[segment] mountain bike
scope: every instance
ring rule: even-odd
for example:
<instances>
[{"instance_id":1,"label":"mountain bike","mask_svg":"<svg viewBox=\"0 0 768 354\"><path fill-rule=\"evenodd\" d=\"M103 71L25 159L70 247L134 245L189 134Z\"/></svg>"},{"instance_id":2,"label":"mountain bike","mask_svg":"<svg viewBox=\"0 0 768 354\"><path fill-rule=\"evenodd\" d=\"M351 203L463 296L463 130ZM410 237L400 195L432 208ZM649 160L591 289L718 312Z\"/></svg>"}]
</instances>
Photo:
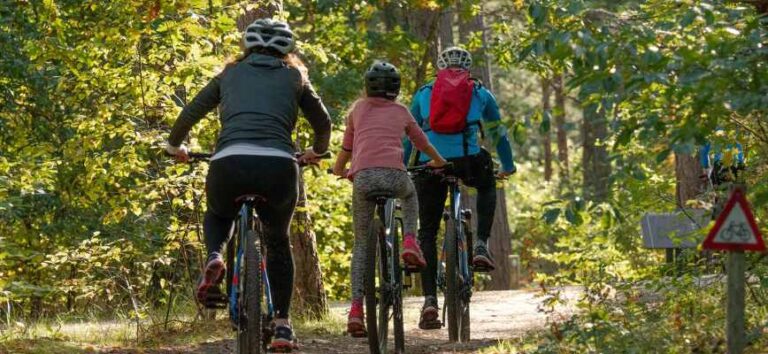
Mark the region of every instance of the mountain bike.
<instances>
[{"instance_id":1,"label":"mountain bike","mask_svg":"<svg viewBox=\"0 0 768 354\"><path fill-rule=\"evenodd\" d=\"M375 203L374 217L366 237L364 289L369 350L371 354L383 354L388 353L388 341L389 321L393 321L394 353L405 353L402 295L403 289L408 287L403 280L403 274L407 277L418 270L401 267L399 246L403 228L403 220L399 214L400 208L392 192L387 190L374 190L366 195L366 199ZM333 173L331 169L327 173Z\"/></svg>"},{"instance_id":2,"label":"mountain bike","mask_svg":"<svg viewBox=\"0 0 768 354\"><path fill-rule=\"evenodd\" d=\"M228 308L232 326L236 333L236 354L259 354L267 352L267 346L274 332L271 323L274 318L274 309L266 264L267 250L263 241L265 227L257 212L261 205L268 202L262 195L247 194L237 197L234 202L241 206L231 228L227 244L226 261L227 266L226 277L227 296L223 297L216 285L210 289L217 289L208 294L207 298L203 305L208 308ZM189 153L190 161L208 160L212 155L208 153ZM319 157L325 159L331 157L328 153ZM298 166L306 166L300 162Z\"/></svg>"},{"instance_id":3,"label":"mountain bike","mask_svg":"<svg viewBox=\"0 0 768 354\"><path fill-rule=\"evenodd\" d=\"M445 168L435 169L425 166L412 167L408 169L413 177L424 174L429 175L441 175L441 180L449 186L449 209L444 211L445 231L436 278L438 287L443 291L445 297L442 317L444 326L447 322L450 341L468 342L470 338L470 302L474 284L473 269L470 265L470 261L473 257L472 252L473 236L471 230L471 210L463 208L461 201L461 191L458 177L452 172L452 165L448 164Z\"/></svg>"}]
</instances>

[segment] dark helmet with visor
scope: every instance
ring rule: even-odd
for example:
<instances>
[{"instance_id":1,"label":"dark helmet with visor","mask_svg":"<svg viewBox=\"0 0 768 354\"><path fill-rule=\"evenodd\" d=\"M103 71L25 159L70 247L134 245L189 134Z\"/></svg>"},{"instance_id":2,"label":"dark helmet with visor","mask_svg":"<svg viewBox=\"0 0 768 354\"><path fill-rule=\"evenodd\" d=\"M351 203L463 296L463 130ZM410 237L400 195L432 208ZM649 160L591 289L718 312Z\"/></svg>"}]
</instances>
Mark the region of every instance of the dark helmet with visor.
<instances>
[{"instance_id":1,"label":"dark helmet with visor","mask_svg":"<svg viewBox=\"0 0 768 354\"><path fill-rule=\"evenodd\" d=\"M394 65L385 61L376 61L368 70L365 75L365 85L367 97L381 97L393 100L397 98L400 92L401 82L400 73Z\"/></svg>"}]
</instances>

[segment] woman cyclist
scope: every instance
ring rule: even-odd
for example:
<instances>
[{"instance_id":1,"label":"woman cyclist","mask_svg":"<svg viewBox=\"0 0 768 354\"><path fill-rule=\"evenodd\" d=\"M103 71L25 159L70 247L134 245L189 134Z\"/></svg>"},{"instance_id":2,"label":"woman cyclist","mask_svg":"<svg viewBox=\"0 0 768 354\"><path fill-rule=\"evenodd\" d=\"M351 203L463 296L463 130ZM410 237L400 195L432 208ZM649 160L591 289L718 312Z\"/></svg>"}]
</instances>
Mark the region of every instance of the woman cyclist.
<instances>
[{"instance_id":1,"label":"woman cyclist","mask_svg":"<svg viewBox=\"0 0 768 354\"><path fill-rule=\"evenodd\" d=\"M353 179L353 219L355 235L351 270L352 286L352 303L347 326L348 333L355 337L367 336L363 319L363 295L366 239L370 225L374 217L375 203L367 199L367 194L373 191L388 191L401 200L404 225L403 252L402 258L407 267L422 269L426 263L415 237L418 211L418 204L414 186L406 171L403 161L403 137L407 136L419 150L424 151L432 160L431 167L441 167L446 162L429 142L406 107L396 101L400 91L400 74L391 63L376 61L365 74L366 96L353 104L348 117L341 151L338 156L333 171L338 176ZM346 165L351 160L350 170L346 170Z\"/></svg>"},{"instance_id":2,"label":"woman cyclist","mask_svg":"<svg viewBox=\"0 0 768 354\"><path fill-rule=\"evenodd\" d=\"M212 157L206 183L208 205L204 221L205 242L209 257L197 289L197 299L203 302L209 289L220 282L224 272L222 249L227 240L229 230L238 211L237 197L247 194L258 194L266 199L258 211L266 227L265 243L269 251L267 267L275 309L275 333L271 348L277 351L290 351L296 342L289 320L289 310L293 288L294 266L288 237L289 227L297 200L298 172L291 135L296 123L299 107L303 112L314 130L314 145L298 158L303 162L315 162L320 155L327 151L331 129L329 114L308 80L305 65L294 55L295 37L287 23L270 19L258 19L246 28L242 41L243 55L210 81L183 110L172 128L166 150L183 162L189 159L187 150L182 141L192 127L210 111L219 106L221 126L215 153Z\"/></svg>"}]
</instances>

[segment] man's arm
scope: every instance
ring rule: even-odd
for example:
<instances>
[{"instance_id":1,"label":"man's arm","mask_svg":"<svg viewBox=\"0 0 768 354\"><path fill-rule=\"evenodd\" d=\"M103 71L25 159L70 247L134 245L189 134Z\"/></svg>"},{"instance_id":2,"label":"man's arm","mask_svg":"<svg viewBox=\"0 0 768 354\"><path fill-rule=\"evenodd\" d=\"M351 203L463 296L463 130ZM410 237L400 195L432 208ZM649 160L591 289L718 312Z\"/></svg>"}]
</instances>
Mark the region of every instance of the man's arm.
<instances>
[{"instance_id":1,"label":"man's arm","mask_svg":"<svg viewBox=\"0 0 768 354\"><path fill-rule=\"evenodd\" d=\"M410 110L411 115L413 116L419 128L419 130L422 125L423 119L421 116L420 98L421 90L417 91L412 100L412 104ZM409 161L413 148L411 141L406 136L403 141L404 153L403 162L405 166L409 166Z\"/></svg>"},{"instance_id":2,"label":"man's arm","mask_svg":"<svg viewBox=\"0 0 768 354\"><path fill-rule=\"evenodd\" d=\"M508 139L506 126L502 123L498 106L495 98L486 88L481 88L481 94L484 98L486 102L483 113L483 119L486 123L486 131L495 147L502 165L502 173L507 174L512 174L516 172L516 167L514 162L514 158L509 139Z\"/></svg>"}]
</instances>

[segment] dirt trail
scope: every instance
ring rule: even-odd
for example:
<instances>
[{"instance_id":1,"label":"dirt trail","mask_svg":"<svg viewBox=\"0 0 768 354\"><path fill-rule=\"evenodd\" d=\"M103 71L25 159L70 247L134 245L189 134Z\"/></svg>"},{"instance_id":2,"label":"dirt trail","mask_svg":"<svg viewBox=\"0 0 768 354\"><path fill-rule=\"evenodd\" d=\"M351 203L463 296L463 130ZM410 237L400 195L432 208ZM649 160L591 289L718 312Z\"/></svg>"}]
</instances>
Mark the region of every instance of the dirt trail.
<instances>
[{"instance_id":1,"label":"dirt trail","mask_svg":"<svg viewBox=\"0 0 768 354\"><path fill-rule=\"evenodd\" d=\"M427 331L419 330L417 326L418 318L418 311L421 307L422 299L414 297L404 299L407 311L405 315L406 349L408 353L472 353L481 348L492 346L502 340L516 338L528 331L543 328L546 324L546 316L537 310L543 299L533 291L517 290L515 291L492 291L475 293L472 298L471 313L471 342L461 344L449 343L447 329ZM350 338L340 333L329 334L299 333L301 353L322 354L356 354L368 352L366 340ZM235 346L233 340L223 340L215 342L198 344L184 347L148 351L153 354L168 353L201 354L205 353L226 354L233 352ZM346 316L347 304L332 304L332 311L341 316ZM579 295L578 288L565 288L564 293L566 298L573 300ZM570 300L569 305L558 309L558 314L567 316L575 311L571 305L575 302Z\"/></svg>"}]
</instances>

